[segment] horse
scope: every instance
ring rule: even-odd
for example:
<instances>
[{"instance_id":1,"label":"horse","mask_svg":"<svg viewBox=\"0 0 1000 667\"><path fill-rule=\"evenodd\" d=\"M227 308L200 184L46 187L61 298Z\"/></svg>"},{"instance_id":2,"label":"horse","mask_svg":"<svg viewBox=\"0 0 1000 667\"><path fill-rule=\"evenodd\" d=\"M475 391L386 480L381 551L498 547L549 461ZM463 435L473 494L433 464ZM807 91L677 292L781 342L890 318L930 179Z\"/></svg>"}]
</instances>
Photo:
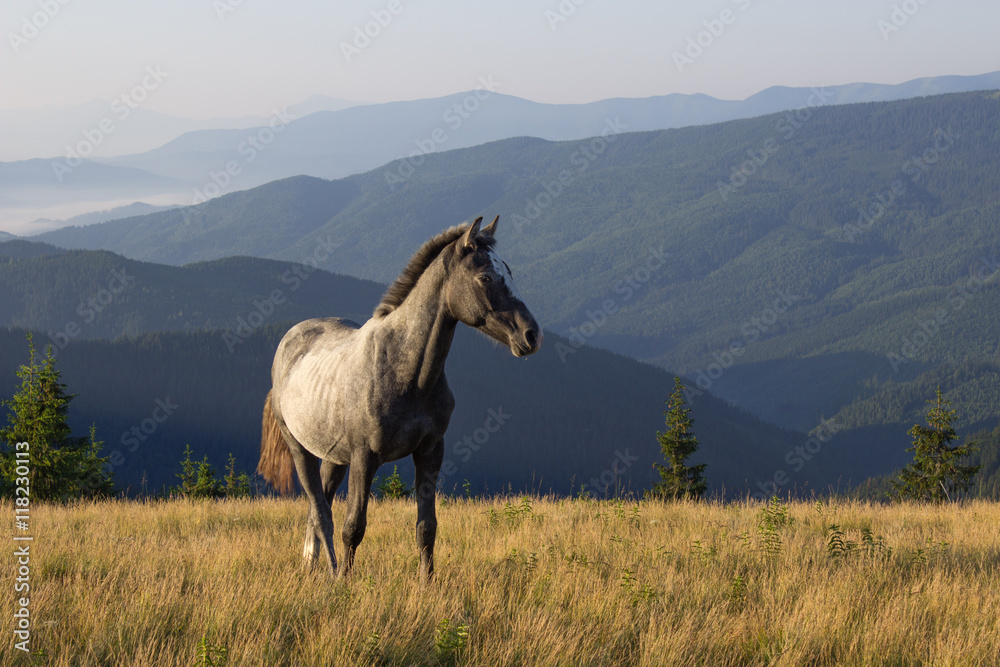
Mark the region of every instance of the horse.
<instances>
[{"instance_id":1,"label":"horse","mask_svg":"<svg viewBox=\"0 0 1000 667\"><path fill-rule=\"evenodd\" d=\"M482 218L450 228L431 238L416 252L363 326L346 319L332 317L306 320L292 327L279 342L272 365L272 386L264 402L259 473L282 494L293 490L293 468L309 502L303 558L305 567L312 567L324 550L330 576L347 577L366 529L368 504L374 474L381 465L412 455L415 468L414 487L417 505L416 540L420 553L419 576L431 580L437 524L435 505L437 481L444 451L443 440L455 403L443 369L459 321L506 345L515 357L529 356L539 350L545 335L515 287L509 266L495 252L498 215L489 226L481 229ZM333 541L332 498L348 470L347 511L342 530L343 560L339 568Z\"/></svg>"}]
</instances>

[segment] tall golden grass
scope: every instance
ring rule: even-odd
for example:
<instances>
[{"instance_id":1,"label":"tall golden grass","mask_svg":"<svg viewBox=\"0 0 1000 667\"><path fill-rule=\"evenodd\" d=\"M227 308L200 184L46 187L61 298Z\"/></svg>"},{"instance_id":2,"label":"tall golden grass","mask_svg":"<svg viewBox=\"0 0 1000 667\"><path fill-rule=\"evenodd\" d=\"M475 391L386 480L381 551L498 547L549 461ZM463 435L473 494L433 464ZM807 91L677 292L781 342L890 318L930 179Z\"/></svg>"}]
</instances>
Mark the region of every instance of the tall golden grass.
<instances>
[{"instance_id":1,"label":"tall golden grass","mask_svg":"<svg viewBox=\"0 0 1000 667\"><path fill-rule=\"evenodd\" d=\"M1000 665L1000 504L970 501L960 506L882 505L843 501L764 506L759 503L665 503L502 498L493 500L447 500L440 505L435 582L426 586L417 579L418 556L414 539L415 505L404 501L374 501L354 572L347 584L330 581L321 568L305 573L300 564L306 507L305 500L114 502L35 506L32 511L31 646L40 665L74 665L594 665ZM9 634L0 651L0 665L27 663ZM12 610L15 565L9 556L0 583ZM343 517L343 502L336 503L335 517Z\"/></svg>"}]
</instances>

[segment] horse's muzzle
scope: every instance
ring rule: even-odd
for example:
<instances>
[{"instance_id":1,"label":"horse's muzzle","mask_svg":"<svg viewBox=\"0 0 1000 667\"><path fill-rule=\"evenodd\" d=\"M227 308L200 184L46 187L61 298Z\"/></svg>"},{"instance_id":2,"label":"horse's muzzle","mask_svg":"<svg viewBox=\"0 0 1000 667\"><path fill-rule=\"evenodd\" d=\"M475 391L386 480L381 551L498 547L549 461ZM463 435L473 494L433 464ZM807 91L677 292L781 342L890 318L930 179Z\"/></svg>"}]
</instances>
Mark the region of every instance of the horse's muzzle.
<instances>
[{"instance_id":1,"label":"horse's muzzle","mask_svg":"<svg viewBox=\"0 0 1000 667\"><path fill-rule=\"evenodd\" d=\"M527 328L511 338L510 348L515 357L520 357L529 356L539 350L544 339L544 334L540 328Z\"/></svg>"}]
</instances>

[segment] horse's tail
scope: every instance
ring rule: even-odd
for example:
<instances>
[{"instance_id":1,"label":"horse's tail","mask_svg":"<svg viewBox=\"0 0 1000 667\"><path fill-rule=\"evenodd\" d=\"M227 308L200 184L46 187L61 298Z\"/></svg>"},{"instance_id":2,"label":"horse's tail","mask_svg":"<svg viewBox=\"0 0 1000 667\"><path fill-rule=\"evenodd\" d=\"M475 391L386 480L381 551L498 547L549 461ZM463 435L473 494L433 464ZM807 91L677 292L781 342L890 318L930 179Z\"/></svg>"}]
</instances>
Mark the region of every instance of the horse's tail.
<instances>
[{"instance_id":1,"label":"horse's tail","mask_svg":"<svg viewBox=\"0 0 1000 667\"><path fill-rule=\"evenodd\" d=\"M262 426L261 455L257 470L281 495L288 495L294 490L294 464L290 450L280 430L272 410L271 399L271 391L269 391L264 403Z\"/></svg>"}]
</instances>

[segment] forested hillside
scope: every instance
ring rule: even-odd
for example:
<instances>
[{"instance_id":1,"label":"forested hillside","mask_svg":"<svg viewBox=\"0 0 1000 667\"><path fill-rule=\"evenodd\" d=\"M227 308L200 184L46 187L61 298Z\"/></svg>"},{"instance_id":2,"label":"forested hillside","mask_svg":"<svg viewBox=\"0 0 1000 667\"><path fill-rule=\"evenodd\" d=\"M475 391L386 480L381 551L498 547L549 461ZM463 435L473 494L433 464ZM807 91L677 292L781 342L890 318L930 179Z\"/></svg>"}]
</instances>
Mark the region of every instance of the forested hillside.
<instances>
[{"instance_id":1,"label":"forested hillside","mask_svg":"<svg viewBox=\"0 0 1000 667\"><path fill-rule=\"evenodd\" d=\"M569 492L585 485L592 496L620 490L642 491L654 479L653 461L662 461L655 435L663 426L662 410L673 381L666 372L602 350L585 349L564 365L554 348L562 340L553 334L539 353L522 361L463 327L459 330L446 370L458 403L446 439L446 459L455 465L442 479L442 488L460 493L466 479L475 491L525 490ZM58 363L70 393L76 394L69 416L76 432L83 433L93 422L107 454L116 451L114 471L118 484L134 491L175 484L184 448L189 443L198 459L207 454L220 471L231 451L241 468L252 471L258 459L262 403L270 385L270 366L276 344L291 322L280 322L259 327L231 353L221 331L152 333L113 342L73 340L59 356ZM769 425L706 394L695 402L696 433L703 445L696 459L707 464L712 491L739 495L786 466L782 458L807 437ZM11 397L16 387L15 369L27 360L25 330L0 328L0 396ZM832 450L794 479L799 490L834 484L852 468ZM412 464L400 461L400 472L412 480Z\"/></svg>"},{"instance_id":2,"label":"forested hillside","mask_svg":"<svg viewBox=\"0 0 1000 667\"><path fill-rule=\"evenodd\" d=\"M250 330L268 322L294 320L333 315L364 320L385 289L384 285L314 269L311 265L244 257L233 257L179 267L130 260L106 251L62 251L46 244L12 241L0 245L0 326L24 327L46 333L48 341L61 348L72 338L107 338L170 330L227 329L233 333L227 340L230 348L240 344Z\"/></svg>"},{"instance_id":3,"label":"forested hillside","mask_svg":"<svg viewBox=\"0 0 1000 667\"><path fill-rule=\"evenodd\" d=\"M270 364L278 339L293 322L311 317L337 315L365 321L385 289L383 285L278 261L236 257L178 267L130 260L106 251L63 251L45 244L15 241L0 245L0 312L6 319L0 355L0 395L10 397L16 385L14 372L27 353L21 325L36 329L39 345L54 344L70 391L79 394L72 415L78 432L95 423L109 450L126 454L116 469L120 485L137 488L144 476L148 489L172 483L185 443L222 465L229 450L248 471L255 466L262 398L269 386ZM453 471L451 486L469 479L478 489L513 484L568 492L574 477L600 495L606 485L642 489L652 478L652 462L659 459L655 438L671 377L665 372L601 350L575 350L570 342L554 336L530 363L515 361L508 352L462 330L449 361L449 374L460 403L450 432L452 457L463 477ZM706 394L694 393L698 427L715 489L743 490L755 475L765 480L783 455L806 436L773 427ZM466 438L481 437L491 410L504 417L502 427L484 443ZM816 470L796 481L802 487L834 481L830 470ZM833 464L844 475L856 474L856 467Z\"/></svg>"}]
</instances>

